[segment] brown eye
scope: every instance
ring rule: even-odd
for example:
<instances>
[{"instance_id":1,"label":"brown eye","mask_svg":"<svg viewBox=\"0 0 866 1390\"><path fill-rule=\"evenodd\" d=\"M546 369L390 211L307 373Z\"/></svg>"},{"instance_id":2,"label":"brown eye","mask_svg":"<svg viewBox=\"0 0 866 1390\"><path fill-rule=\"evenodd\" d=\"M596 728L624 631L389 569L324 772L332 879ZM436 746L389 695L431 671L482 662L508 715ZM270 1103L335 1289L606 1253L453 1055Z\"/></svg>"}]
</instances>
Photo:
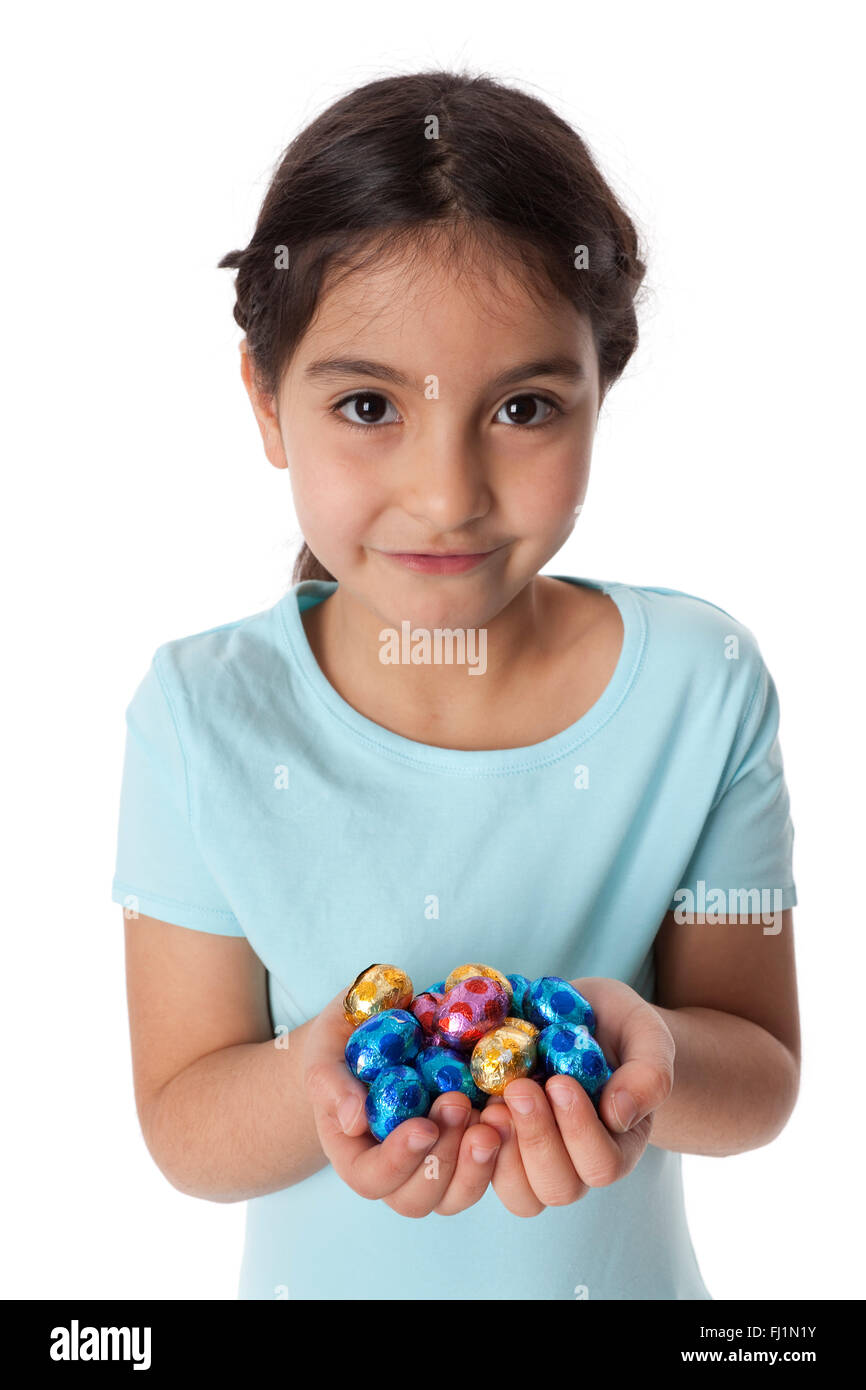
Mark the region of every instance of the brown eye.
<instances>
[{"instance_id":1,"label":"brown eye","mask_svg":"<svg viewBox=\"0 0 866 1390\"><path fill-rule=\"evenodd\" d=\"M385 397L379 393L367 392L357 392L341 400L334 409L348 424L363 428L394 422L383 418L388 409L395 409ZM354 417L343 414L344 408L350 409L354 413Z\"/></svg>"},{"instance_id":2,"label":"brown eye","mask_svg":"<svg viewBox=\"0 0 866 1390\"><path fill-rule=\"evenodd\" d=\"M500 422L524 426L547 424L559 410L547 397L531 394L525 394L510 398L500 409L497 413L497 419L503 411L507 413L507 419ZM539 412L536 402L540 403L548 408L549 413L538 420Z\"/></svg>"}]
</instances>

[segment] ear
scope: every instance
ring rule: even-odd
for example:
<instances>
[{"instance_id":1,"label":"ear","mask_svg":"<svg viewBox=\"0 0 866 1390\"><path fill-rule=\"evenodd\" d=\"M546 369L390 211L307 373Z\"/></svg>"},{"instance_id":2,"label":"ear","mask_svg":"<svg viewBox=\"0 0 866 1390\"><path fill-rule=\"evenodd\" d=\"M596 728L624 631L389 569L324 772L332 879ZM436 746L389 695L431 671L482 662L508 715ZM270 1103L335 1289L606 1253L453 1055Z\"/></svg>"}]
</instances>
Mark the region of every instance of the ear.
<instances>
[{"instance_id":1,"label":"ear","mask_svg":"<svg viewBox=\"0 0 866 1390\"><path fill-rule=\"evenodd\" d=\"M284 469L288 468L274 396L261 391L255 381L252 359L249 350L247 339L243 338L239 346L241 357L241 375L259 427L266 456L274 467Z\"/></svg>"}]
</instances>

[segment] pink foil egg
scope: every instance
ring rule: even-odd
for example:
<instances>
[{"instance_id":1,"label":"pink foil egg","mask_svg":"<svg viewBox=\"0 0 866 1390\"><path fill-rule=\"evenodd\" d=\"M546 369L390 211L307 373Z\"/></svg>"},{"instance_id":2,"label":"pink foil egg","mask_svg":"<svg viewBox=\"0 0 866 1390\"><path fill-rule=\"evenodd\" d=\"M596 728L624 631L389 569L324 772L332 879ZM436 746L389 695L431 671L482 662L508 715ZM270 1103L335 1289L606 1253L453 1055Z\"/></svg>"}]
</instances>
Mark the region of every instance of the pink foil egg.
<instances>
[{"instance_id":1,"label":"pink foil egg","mask_svg":"<svg viewBox=\"0 0 866 1390\"><path fill-rule=\"evenodd\" d=\"M483 1035L500 1025L509 1013L511 1002L511 994L493 979L484 977L470 977L461 981L445 994L435 1019L436 1032L453 1047L470 1051Z\"/></svg>"},{"instance_id":2,"label":"pink foil egg","mask_svg":"<svg viewBox=\"0 0 866 1390\"><path fill-rule=\"evenodd\" d=\"M411 1011L419 1022L426 1033L431 1034L435 1027L436 1016L443 1001L445 994L428 991L416 996L411 1005Z\"/></svg>"}]
</instances>

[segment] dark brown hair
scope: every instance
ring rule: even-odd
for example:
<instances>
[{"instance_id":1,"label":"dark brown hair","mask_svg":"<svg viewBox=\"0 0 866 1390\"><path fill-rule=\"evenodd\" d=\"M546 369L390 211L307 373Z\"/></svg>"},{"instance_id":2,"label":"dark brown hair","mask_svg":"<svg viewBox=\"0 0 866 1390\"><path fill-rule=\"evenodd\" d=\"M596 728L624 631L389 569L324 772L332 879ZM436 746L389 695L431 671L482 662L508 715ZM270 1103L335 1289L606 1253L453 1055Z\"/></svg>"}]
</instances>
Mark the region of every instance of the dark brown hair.
<instances>
[{"instance_id":1,"label":"dark brown hair","mask_svg":"<svg viewBox=\"0 0 866 1390\"><path fill-rule=\"evenodd\" d=\"M276 398L281 377L315 312L326 271L350 274L384 256L409 249L422 256L444 240L451 255L480 244L492 257L507 258L542 295L561 294L591 322L596 345L602 397L623 370L637 345L636 297L646 271L635 226L598 169L580 135L541 100L485 76L442 71L427 71L373 80L338 99L299 134L280 156L248 246L224 255L218 267L236 269L234 319L244 331L257 386ZM295 561L292 583L309 578L334 579L304 543ZM576 250L586 246L586 266L576 270ZM280 268L286 250L289 269Z\"/></svg>"}]
</instances>

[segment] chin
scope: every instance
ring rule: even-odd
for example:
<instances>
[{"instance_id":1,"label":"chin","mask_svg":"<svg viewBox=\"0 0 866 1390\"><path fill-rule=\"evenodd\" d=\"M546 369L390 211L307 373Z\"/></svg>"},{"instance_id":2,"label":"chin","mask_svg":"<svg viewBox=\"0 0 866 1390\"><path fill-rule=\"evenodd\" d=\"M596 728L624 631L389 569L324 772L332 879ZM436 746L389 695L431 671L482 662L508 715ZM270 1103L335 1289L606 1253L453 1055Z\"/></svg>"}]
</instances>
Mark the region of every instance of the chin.
<instances>
[{"instance_id":1,"label":"chin","mask_svg":"<svg viewBox=\"0 0 866 1390\"><path fill-rule=\"evenodd\" d=\"M399 630L401 622L408 621L414 627L432 631L436 629L475 629L487 626L506 605L506 597L501 597L488 585L468 585L464 577L459 584L450 580L426 591L421 582L383 593L375 608L378 613L387 615L387 624Z\"/></svg>"}]
</instances>

